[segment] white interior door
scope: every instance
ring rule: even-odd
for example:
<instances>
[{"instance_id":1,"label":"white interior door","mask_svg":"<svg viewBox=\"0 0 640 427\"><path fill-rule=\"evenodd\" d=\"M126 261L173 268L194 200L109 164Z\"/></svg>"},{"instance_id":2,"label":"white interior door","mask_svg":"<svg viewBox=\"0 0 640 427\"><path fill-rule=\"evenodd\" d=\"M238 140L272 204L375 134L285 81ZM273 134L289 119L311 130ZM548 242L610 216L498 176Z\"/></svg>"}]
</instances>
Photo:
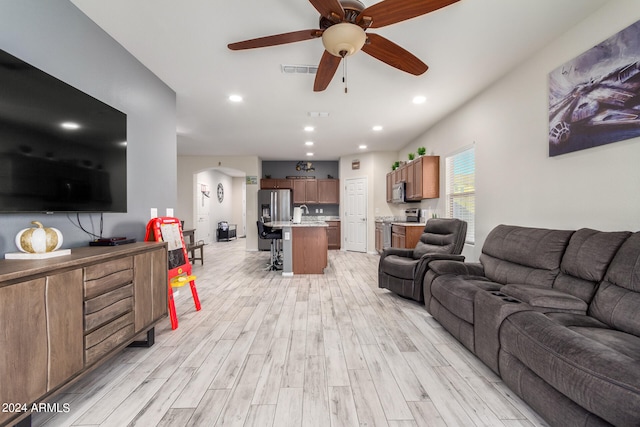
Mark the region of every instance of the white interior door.
<instances>
[{"instance_id":1,"label":"white interior door","mask_svg":"<svg viewBox=\"0 0 640 427\"><path fill-rule=\"evenodd\" d=\"M367 240L367 178L352 178L346 180L345 198L344 201L346 205L345 214L345 242L344 246L345 250L360 252L366 252Z\"/></svg>"}]
</instances>

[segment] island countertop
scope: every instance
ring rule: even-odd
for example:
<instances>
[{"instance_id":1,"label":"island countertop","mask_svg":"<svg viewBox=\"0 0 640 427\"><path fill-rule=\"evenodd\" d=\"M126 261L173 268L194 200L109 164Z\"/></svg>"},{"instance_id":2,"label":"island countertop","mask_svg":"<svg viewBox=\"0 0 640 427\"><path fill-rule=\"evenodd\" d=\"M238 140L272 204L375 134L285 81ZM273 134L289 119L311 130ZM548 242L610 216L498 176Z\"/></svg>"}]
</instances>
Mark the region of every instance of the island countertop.
<instances>
[{"instance_id":1,"label":"island countertop","mask_svg":"<svg viewBox=\"0 0 640 427\"><path fill-rule=\"evenodd\" d=\"M328 227L327 223L323 221L304 221L300 223L294 223L290 221L274 221L265 223L265 227L266 226L274 228L297 227Z\"/></svg>"}]
</instances>

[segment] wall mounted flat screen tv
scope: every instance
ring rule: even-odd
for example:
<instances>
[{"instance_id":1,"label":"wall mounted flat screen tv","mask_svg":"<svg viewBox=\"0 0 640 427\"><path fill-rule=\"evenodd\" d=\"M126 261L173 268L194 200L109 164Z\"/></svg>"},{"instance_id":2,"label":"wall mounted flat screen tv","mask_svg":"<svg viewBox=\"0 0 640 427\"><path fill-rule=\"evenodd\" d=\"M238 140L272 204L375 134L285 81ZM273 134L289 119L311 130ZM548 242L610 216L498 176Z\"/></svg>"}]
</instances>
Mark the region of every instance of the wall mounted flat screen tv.
<instances>
[{"instance_id":1,"label":"wall mounted flat screen tv","mask_svg":"<svg viewBox=\"0 0 640 427\"><path fill-rule=\"evenodd\" d=\"M31 212L127 212L126 146L127 136L126 130L127 118L125 114L0 49L0 212L8 213Z\"/></svg>"}]
</instances>

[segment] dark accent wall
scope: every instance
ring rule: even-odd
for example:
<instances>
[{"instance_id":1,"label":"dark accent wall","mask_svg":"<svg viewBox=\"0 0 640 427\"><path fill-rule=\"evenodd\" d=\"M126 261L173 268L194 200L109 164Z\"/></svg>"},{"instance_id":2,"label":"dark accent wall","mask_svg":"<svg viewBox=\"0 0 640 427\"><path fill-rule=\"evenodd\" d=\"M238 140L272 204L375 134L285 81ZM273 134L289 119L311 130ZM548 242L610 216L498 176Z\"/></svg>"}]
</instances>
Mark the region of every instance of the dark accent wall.
<instances>
[{"instance_id":1,"label":"dark accent wall","mask_svg":"<svg viewBox=\"0 0 640 427\"><path fill-rule=\"evenodd\" d=\"M269 175L273 178L284 178L287 176L312 176L318 179L326 179L330 176L335 179L339 178L339 161L315 161L309 160L315 170L311 171L296 170L297 161L263 161L262 163L263 179Z\"/></svg>"}]
</instances>

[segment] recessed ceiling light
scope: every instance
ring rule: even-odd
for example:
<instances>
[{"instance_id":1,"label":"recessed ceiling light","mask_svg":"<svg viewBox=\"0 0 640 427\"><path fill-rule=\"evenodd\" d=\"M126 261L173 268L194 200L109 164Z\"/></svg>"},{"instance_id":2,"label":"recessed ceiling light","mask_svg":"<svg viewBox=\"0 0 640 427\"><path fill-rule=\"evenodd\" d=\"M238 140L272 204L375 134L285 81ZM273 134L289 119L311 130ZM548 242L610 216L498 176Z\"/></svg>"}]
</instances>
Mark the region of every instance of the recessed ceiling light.
<instances>
[{"instance_id":1,"label":"recessed ceiling light","mask_svg":"<svg viewBox=\"0 0 640 427\"><path fill-rule=\"evenodd\" d=\"M426 102L426 97L424 96L415 96L412 101L415 104L422 104Z\"/></svg>"},{"instance_id":2,"label":"recessed ceiling light","mask_svg":"<svg viewBox=\"0 0 640 427\"><path fill-rule=\"evenodd\" d=\"M232 102L241 102L243 100L242 96L233 94L235 95L230 95L228 99Z\"/></svg>"},{"instance_id":3,"label":"recessed ceiling light","mask_svg":"<svg viewBox=\"0 0 640 427\"><path fill-rule=\"evenodd\" d=\"M315 143L311 141L307 141L306 140L305 145L309 146L313 146L314 144Z\"/></svg>"},{"instance_id":4,"label":"recessed ceiling light","mask_svg":"<svg viewBox=\"0 0 640 427\"><path fill-rule=\"evenodd\" d=\"M315 154L311 152L307 152L306 155L308 156L312 156Z\"/></svg>"},{"instance_id":5,"label":"recessed ceiling light","mask_svg":"<svg viewBox=\"0 0 640 427\"><path fill-rule=\"evenodd\" d=\"M384 128L382 126L378 125L374 126L373 126L372 130L375 131L380 131Z\"/></svg>"},{"instance_id":6,"label":"recessed ceiling light","mask_svg":"<svg viewBox=\"0 0 640 427\"><path fill-rule=\"evenodd\" d=\"M72 122L62 122L60 126L65 129L70 130L76 130L80 128L80 126L78 123Z\"/></svg>"},{"instance_id":7,"label":"recessed ceiling light","mask_svg":"<svg viewBox=\"0 0 640 427\"><path fill-rule=\"evenodd\" d=\"M315 128L312 126L308 126L304 127L304 129L306 132L310 132L314 131Z\"/></svg>"},{"instance_id":8,"label":"recessed ceiling light","mask_svg":"<svg viewBox=\"0 0 640 427\"><path fill-rule=\"evenodd\" d=\"M361 144L360 146L359 144L359 149L366 149L367 147L367 145Z\"/></svg>"}]
</instances>

